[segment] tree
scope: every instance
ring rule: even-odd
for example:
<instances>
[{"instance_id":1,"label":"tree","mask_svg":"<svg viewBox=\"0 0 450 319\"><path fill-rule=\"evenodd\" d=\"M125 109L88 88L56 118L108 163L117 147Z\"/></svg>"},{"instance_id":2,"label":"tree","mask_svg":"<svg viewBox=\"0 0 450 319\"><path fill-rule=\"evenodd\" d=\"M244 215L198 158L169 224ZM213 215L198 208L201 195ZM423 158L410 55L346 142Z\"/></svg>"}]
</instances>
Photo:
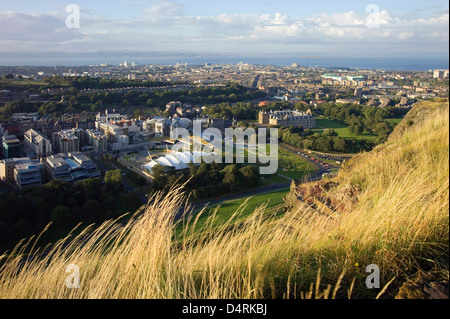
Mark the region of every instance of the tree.
<instances>
[{"instance_id":1,"label":"tree","mask_svg":"<svg viewBox=\"0 0 450 319\"><path fill-rule=\"evenodd\" d=\"M129 193L128 193L126 197L125 198L126 204L131 213L135 211L141 206L140 193L137 191L133 191Z\"/></svg>"},{"instance_id":2,"label":"tree","mask_svg":"<svg viewBox=\"0 0 450 319\"><path fill-rule=\"evenodd\" d=\"M334 137L333 140L333 146L334 150L338 151L339 152L346 152L346 142L344 138L338 137Z\"/></svg>"},{"instance_id":3,"label":"tree","mask_svg":"<svg viewBox=\"0 0 450 319\"><path fill-rule=\"evenodd\" d=\"M237 165L233 164L234 165L228 165L221 171L224 175L222 182L226 190L232 191L237 189L239 185L239 181L240 173Z\"/></svg>"},{"instance_id":4,"label":"tree","mask_svg":"<svg viewBox=\"0 0 450 319\"><path fill-rule=\"evenodd\" d=\"M142 109L138 109L134 111L134 118L138 119L142 114Z\"/></svg>"},{"instance_id":5,"label":"tree","mask_svg":"<svg viewBox=\"0 0 450 319\"><path fill-rule=\"evenodd\" d=\"M374 129L376 134L381 137L386 137L390 135L392 133L393 129L387 122L381 122L377 124L376 124Z\"/></svg>"},{"instance_id":6,"label":"tree","mask_svg":"<svg viewBox=\"0 0 450 319\"><path fill-rule=\"evenodd\" d=\"M122 172L119 168L119 170L110 171L106 172L105 177L105 181L106 189L111 192L116 194L119 193L122 188Z\"/></svg>"},{"instance_id":7,"label":"tree","mask_svg":"<svg viewBox=\"0 0 450 319\"><path fill-rule=\"evenodd\" d=\"M354 126L354 133L352 134L357 135L361 135L363 133L363 129L364 129L362 125L358 125Z\"/></svg>"},{"instance_id":8,"label":"tree","mask_svg":"<svg viewBox=\"0 0 450 319\"><path fill-rule=\"evenodd\" d=\"M257 167L248 165L249 166L242 167L239 171L242 176L243 181L244 185L249 186L254 186L258 185L260 181L260 177L258 168Z\"/></svg>"},{"instance_id":9,"label":"tree","mask_svg":"<svg viewBox=\"0 0 450 319\"><path fill-rule=\"evenodd\" d=\"M86 202L87 200L94 199L99 199L102 191L102 181L99 177L95 179L88 179L80 181L78 181L75 185L76 188L80 189L81 192L83 196L83 201ZM107 174L109 173L108 171Z\"/></svg>"},{"instance_id":10,"label":"tree","mask_svg":"<svg viewBox=\"0 0 450 319\"><path fill-rule=\"evenodd\" d=\"M14 229L14 233L19 234L22 236L26 236L30 233L32 228L31 227L30 223L26 220L22 219L15 223L13 229Z\"/></svg>"},{"instance_id":11,"label":"tree","mask_svg":"<svg viewBox=\"0 0 450 319\"><path fill-rule=\"evenodd\" d=\"M152 169L153 179L153 185L156 190L165 190L168 185L168 180L170 176L176 177L176 173L175 168L171 167L165 167L161 165L157 164L159 165L155 165Z\"/></svg>"},{"instance_id":12,"label":"tree","mask_svg":"<svg viewBox=\"0 0 450 319\"><path fill-rule=\"evenodd\" d=\"M244 121L239 121L241 122L238 122L237 126L240 127L244 128L245 130L248 126L248 123Z\"/></svg>"},{"instance_id":13,"label":"tree","mask_svg":"<svg viewBox=\"0 0 450 319\"><path fill-rule=\"evenodd\" d=\"M205 188L205 190L209 198L210 197L215 196L217 191L215 185L207 185Z\"/></svg>"},{"instance_id":14,"label":"tree","mask_svg":"<svg viewBox=\"0 0 450 319\"><path fill-rule=\"evenodd\" d=\"M51 221L55 223L57 225L66 225L70 220L71 215L70 213L70 209L67 207L63 205L57 205L53 210L51 214Z\"/></svg>"},{"instance_id":15,"label":"tree","mask_svg":"<svg viewBox=\"0 0 450 319\"><path fill-rule=\"evenodd\" d=\"M338 136L338 133L333 129L325 129L323 133L324 136Z\"/></svg>"},{"instance_id":16,"label":"tree","mask_svg":"<svg viewBox=\"0 0 450 319\"><path fill-rule=\"evenodd\" d=\"M104 207L103 206L99 201L95 200L90 200L84 205L83 210L83 215L85 216L85 220L88 221L92 222L96 222L100 221L102 216L103 216L103 211Z\"/></svg>"}]
</instances>

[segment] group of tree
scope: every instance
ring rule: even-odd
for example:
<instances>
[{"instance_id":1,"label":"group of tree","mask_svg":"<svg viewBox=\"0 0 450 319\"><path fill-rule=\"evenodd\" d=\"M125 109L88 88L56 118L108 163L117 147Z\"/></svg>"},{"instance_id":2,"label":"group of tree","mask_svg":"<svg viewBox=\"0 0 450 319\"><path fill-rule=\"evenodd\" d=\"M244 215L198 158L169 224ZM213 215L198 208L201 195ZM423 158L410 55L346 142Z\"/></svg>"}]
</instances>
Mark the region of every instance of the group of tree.
<instances>
[{"instance_id":1,"label":"group of tree","mask_svg":"<svg viewBox=\"0 0 450 319\"><path fill-rule=\"evenodd\" d=\"M8 102L2 107L0 107L0 114L8 115L16 113L28 113L37 112L38 110L38 105L34 103L26 102L22 99L19 99L14 101Z\"/></svg>"},{"instance_id":2,"label":"group of tree","mask_svg":"<svg viewBox=\"0 0 450 319\"><path fill-rule=\"evenodd\" d=\"M185 188L186 194L192 194L194 199L209 198L215 196L238 191L239 190L253 187L259 185L261 181L259 170L256 166L251 165L231 164L230 165L215 163L208 164L203 163L198 166L191 164L188 172L178 175L174 168L169 168L158 165L153 168L153 176L154 174L153 186L155 190L168 190L176 184L186 184Z\"/></svg>"},{"instance_id":3,"label":"group of tree","mask_svg":"<svg viewBox=\"0 0 450 319\"><path fill-rule=\"evenodd\" d=\"M107 172L103 183L102 178L82 180L76 183L71 183L59 180L52 181L39 187L23 190L17 193L4 194L0 196L0 240L3 249L7 245L14 245L19 240L40 233L51 221L50 233L54 230L58 232L71 229L81 222L85 224L100 223L106 220L119 217L125 213L135 211L140 207L139 193L135 192L124 193L122 189L122 179L121 170Z\"/></svg>"},{"instance_id":4,"label":"group of tree","mask_svg":"<svg viewBox=\"0 0 450 319\"><path fill-rule=\"evenodd\" d=\"M237 103L233 105L229 103L221 103L205 108L202 113L203 116L209 116L213 118L218 118L229 119L233 118L241 120L255 120L257 117L258 110L255 108L253 103Z\"/></svg>"},{"instance_id":5,"label":"group of tree","mask_svg":"<svg viewBox=\"0 0 450 319\"><path fill-rule=\"evenodd\" d=\"M205 108L202 113L203 116L209 116L213 118L217 118L230 119L234 118L241 121L253 120L257 120L260 111L273 111L291 109L292 107L290 102L268 102L267 104L260 106L253 103L246 103L240 102L233 104L227 102L213 105Z\"/></svg>"},{"instance_id":6,"label":"group of tree","mask_svg":"<svg viewBox=\"0 0 450 319\"><path fill-rule=\"evenodd\" d=\"M82 93L78 90L87 86L91 83L95 89L97 87L95 79L87 79L81 78L77 80L86 82L77 83L77 87L71 87L55 95L45 94L41 96L47 100L39 108L39 113L43 115L50 115L59 116L66 113L89 112L97 112L109 107L125 108L138 107L164 109L166 104L172 101L179 101L183 103L189 103L193 105L209 105L219 103L233 103L250 101L260 98L266 94L261 91L248 89L236 83L231 83L223 87L203 87L192 89L160 89L152 91L130 90L125 93L117 92L96 92L89 94ZM142 87L146 82L142 83L138 82ZM156 85L161 83L148 83ZM63 95L65 102L61 101Z\"/></svg>"},{"instance_id":7,"label":"group of tree","mask_svg":"<svg viewBox=\"0 0 450 319\"><path fill-rule=\"evenodd\" d=\"M315 116L321 115L341 123L348 126L351 134L358 135L365 133L368 133L377 135L376 144L383 143L393 131L395 125L388 121L389 118L403 118L409 110L408 108L389 107L383 108L372 106L354 104L350 103L345 104L325 103L314 109Z\"/></svg>"},{"instance_id":8,"label":"group of tree","mask_svg":"<svg viewBox=\"0 0 450 319\"><path fill-rule=\"evenodd\" d=\"M279 135L280 141L297 148L310 150L314 151L325 152L352 153L371 150L376 145L373 141L367 140L359 140L352 138L347 138L339 137L337 133L332 129L327 129L322 132L324 133L313 133L313 131L309 129L304 130L302 126L298 127L280 128Z\"/></svg>"},{"instance_id":9,"label":"group of tree","mask_svg":"<svg viewBox=\"0 0 450 319\"><path fill-rule=\"evenodd\" d=\"M69 87L73 87L79 90L88 89L101 89L116 88L139 87L150 87L148 88L166 86L177 84L183 84L181 83L173 83L158 81L148 81L125 79L107 79L84 76L82 77L70 77L66 79ZM52 78L50 81L54 81Z\"/></svg>"}]
</instances>

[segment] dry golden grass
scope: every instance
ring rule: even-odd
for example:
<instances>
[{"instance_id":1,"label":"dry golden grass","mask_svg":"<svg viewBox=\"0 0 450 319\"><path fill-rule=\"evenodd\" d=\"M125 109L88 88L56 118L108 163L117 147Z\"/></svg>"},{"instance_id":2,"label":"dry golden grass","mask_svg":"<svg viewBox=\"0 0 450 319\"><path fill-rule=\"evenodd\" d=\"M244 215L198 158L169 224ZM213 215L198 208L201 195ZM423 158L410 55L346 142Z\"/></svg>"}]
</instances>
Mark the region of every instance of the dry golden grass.
<instances>
[{"instance_id":1,"label":"dry golden grass","mask_svg":"<svg viewBox=\"0 0 450 319\"><path fill-rule=\"evenodd\" d=\"M214 213L200 231L193 232L197 216L190 219L181 235L175 236L174 216L185 199L181 189L175 189L166 195L158 194L142 215L136 215L126 226L110 220L95 230L86 230L74 238L69 237L53 246L22 256L34 243L18 245L16 251L3 255L3 264L0 269L0 298L148 298L153 299L216 298L338 298L391 296L388 286L395 287L401 279L422 267L448 268L449 211L449 121L448 102L446 108L437 108L433 114L399 138L355 159L336 179L340 185L354 184L361 190L358 203L352 210L331 217L315 213L312 208L292 210L279 219L267 213L264 207L260 207L242 223L235 225L233 219L219 227L211 227ZM383 292L365 289L365 265L376 264L381 268ZM65 284L66 268L70 263L80 267L81 285L80 289L68 289Z\"/></svg>"}]
</instances>

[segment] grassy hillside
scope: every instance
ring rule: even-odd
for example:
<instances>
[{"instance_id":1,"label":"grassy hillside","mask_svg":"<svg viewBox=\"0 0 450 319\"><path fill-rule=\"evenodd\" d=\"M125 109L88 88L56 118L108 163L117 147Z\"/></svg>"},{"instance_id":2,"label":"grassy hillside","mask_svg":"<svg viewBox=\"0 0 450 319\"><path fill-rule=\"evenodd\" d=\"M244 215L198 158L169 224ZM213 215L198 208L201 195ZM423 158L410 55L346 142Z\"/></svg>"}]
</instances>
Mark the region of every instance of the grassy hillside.
<instances>
[{"instance_id":1,"label":"grassy hillside","mask_svg":"<svg viewBox=\"0 0 450 319\"><path fill-rule=\"evenodd\" d=\"M424 102L411 111L424 116L407 119L400 124L389 141L369 153L361 154L347 163L336 178L316 183L295 186L286 198L291 210L281 217L266 210L264 205L258 208L241 223L235 225L236 216L219 226L214 223L214 213L200 226L204 231L192 233L197 219L191 220L182 233L183 240L173 239L177 226L172 219L185 198L178 189L165 196L157 195L153 203L126 225L109 222L91 233L84 232L78 236L59 243L42 254L37 249L35 258L20 258L27 245L19 245L16 251L4 256L3 265L0 269L0 298L273 298L393 298L407 278L421 270L443 269L448 271L449 209L449 117L448 101ZM366 276L365 267L371 264L379 265L382 289L368 290L365 285ZM65 288L66 268L69 264L76 264L80 268L81 289Z\"/></svg>"}]
</instances>

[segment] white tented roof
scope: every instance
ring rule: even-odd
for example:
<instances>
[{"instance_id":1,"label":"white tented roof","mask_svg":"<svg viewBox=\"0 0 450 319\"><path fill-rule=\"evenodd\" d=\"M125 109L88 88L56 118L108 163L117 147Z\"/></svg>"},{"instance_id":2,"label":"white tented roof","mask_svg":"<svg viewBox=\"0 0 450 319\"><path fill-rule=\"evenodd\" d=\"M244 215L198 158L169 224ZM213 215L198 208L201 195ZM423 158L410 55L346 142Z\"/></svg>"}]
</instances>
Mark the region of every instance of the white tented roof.
<instances>
[{"instance_id":1,"label":"white tented roof","mask_svg":"<svg viewBox=\"0 0 450 319\"><path fill-rule=\"evenodd\" d=\"M201 159L202 157L214 155L213 153L199 152L192 152L194 153L186 152L175 152L177 153L172 153L158 159L152 161L143 167L149 171L153 170L153 167L159 164L165 167L172 167L176 170L182 170L188 168L188 164L191 163L196 162L195 160Z\"/></svg>"}]
</instances>

